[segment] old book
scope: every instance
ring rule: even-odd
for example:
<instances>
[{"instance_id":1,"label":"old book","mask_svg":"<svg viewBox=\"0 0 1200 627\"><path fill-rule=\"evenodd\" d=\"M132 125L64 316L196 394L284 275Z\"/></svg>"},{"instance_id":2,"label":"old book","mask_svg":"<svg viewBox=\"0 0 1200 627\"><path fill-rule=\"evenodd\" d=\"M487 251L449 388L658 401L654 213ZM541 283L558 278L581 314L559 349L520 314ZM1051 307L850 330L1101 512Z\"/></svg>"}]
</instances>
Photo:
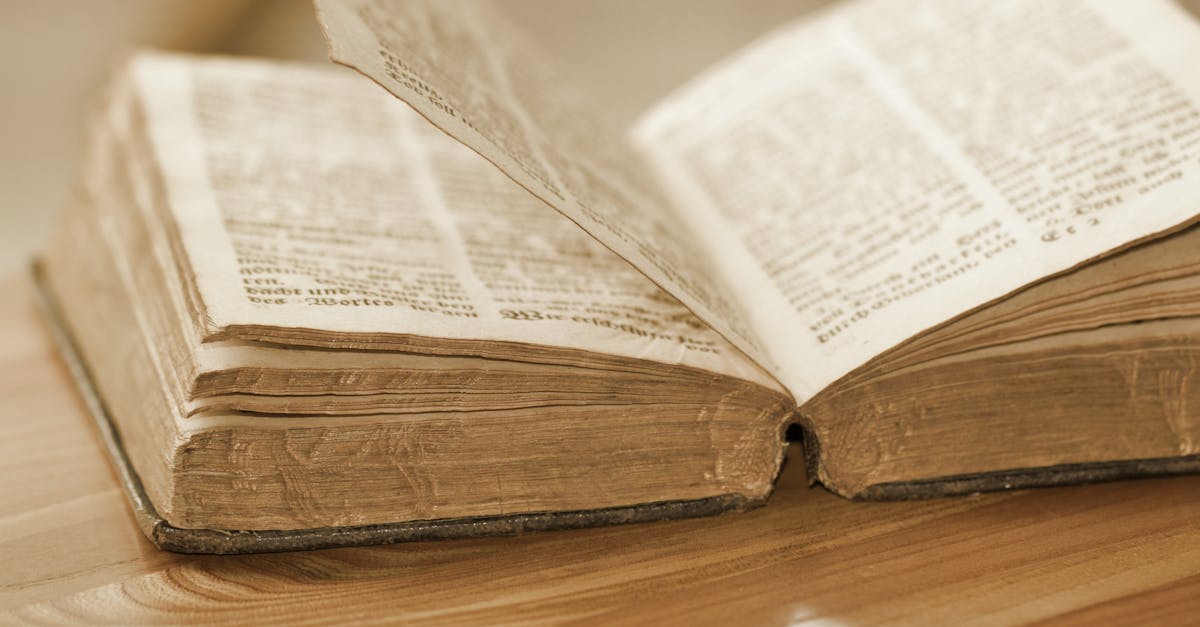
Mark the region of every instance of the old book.
<instances>
[{"instance_id":1,"label":"old book","mask_svg":"<svg viewBox=\"0 0 1200 627\"><path fill-rule=\"evenodd\" d=\"M496 533L708 514L762 504L784 459L788 434L799 436L812 479L848 498L912 497L1199 470L1200 226L1200 78L1187 67L1200 52L1200 33L1187 16L1166 2L852 3L785 26L724 61L646 113L628 138L609 128L496 7L482 2L317 0L334 61L360 71L259 61L144 53L132 58L96 110L82 181L39 268L47 300L150 537L166 549L206 552L273 550Z\"/></svg>"}]
</instances>

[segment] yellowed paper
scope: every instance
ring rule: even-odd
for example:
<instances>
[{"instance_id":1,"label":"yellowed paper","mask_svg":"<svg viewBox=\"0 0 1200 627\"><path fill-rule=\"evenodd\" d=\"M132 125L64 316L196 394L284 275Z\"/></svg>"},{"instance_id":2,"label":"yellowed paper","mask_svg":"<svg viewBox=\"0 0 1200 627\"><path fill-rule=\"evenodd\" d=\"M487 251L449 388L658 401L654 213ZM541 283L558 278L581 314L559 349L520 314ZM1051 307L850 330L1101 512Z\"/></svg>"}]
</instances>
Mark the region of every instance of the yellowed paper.
<instances>
[{"instance_id":1,"label":"yellowed paper","mask_svg":"<svg viewBox=\"0 0 1200 627\"><path fill-rule=\"evenodd\" d=\"M766 360L760 340L745 324L745 315L722 283L714 280L719 260L703 249L688 225L676 215L650 173L622 136L606 127L588 104L573 96L562 81L555 77L542 53L527 45L499 11L485 2L412 0L321 0L316 3L335 61L354 67L403 100L450 135L462 141L538 197L553 206L673 295L751 356Z\"/></svg>"},{"instance_id":2,"label":"yellowed paper","mask_svg":"<svg viewBox=\"0 0 1200 627\"><path fill-rule=\"evenodd\" d=\"M172 218L176 221L211 326L256 325L546 345L693 366L771 385L763 372L667 294L571 223L382 91L349 71L147 54L134 62L134 81L146 109L147 131L163 176Z\"/></svg>"}]
</instances>

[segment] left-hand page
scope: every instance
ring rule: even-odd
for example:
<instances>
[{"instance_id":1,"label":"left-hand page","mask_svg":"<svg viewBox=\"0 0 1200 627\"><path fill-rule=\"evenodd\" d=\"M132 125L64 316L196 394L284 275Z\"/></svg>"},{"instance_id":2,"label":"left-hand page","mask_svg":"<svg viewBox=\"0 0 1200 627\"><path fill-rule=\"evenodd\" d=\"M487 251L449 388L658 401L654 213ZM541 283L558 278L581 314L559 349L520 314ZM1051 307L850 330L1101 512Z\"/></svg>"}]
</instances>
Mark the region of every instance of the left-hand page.
<instances>
[{"instance_id":1,"label":"left-hand page","mask_svg":"<svg viewBox=\"0 0 1200 627\"><path fill-rule=\"evenodd\" d=\"M144 108L150 145L161 172L166 204L178 229L210 336L229 335L229 329L277 329L354 336L380 347L413 347L449 353L479 353L549 361L573 360L586 353L688 366L771 385L761 370L666 293L470 151L354 73L338 68L316 68L287 64L143 54L133 63L133 81Z\"/></svg>"}]
</instances>

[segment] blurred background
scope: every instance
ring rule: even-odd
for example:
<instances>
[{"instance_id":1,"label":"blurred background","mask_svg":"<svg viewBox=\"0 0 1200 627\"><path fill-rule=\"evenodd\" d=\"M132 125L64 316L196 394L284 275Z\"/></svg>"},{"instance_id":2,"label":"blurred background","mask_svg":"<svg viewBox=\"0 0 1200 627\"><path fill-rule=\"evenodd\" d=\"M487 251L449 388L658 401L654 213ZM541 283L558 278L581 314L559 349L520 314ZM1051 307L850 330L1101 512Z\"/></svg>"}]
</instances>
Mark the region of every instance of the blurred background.
<instances>
[{"instance_id":1,"label":"blurred background","mask_svg":"<svg viewBox=\"0 0 1200 627\"><path fill-rule=\"evenodd\" d=\"M47 235L53 218L77 173L87 112L94 94L124 55L139 46L327 62L325 46L309 0L0 0L0 266L0 273L20 272ZM712 62L782 22L825 4L827 0L499 0L499 4L528 29L617 125L627 125L641 110Z\"/></svg>"}]
</instances>

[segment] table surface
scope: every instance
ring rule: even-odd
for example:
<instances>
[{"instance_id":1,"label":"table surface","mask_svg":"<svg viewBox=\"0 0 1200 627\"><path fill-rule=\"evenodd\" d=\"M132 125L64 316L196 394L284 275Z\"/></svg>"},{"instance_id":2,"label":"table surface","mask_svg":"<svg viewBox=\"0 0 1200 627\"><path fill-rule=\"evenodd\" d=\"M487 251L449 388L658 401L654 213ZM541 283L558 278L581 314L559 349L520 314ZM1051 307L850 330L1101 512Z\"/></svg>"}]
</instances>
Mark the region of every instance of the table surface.
<instances>
[{"instance_id":1,"label":"table surface","mask_svg":"<svg viewBox=\"0 0 1200 627\"><path fill-rule=\"evenodd\" d=\"M0 283L0 517L0 622L171 621L234 623L267 619L291 622L537 622L567 620L590 622L786 623L943 622L1021 623L1041 620L1088 625L1096 620L1153 623L1194 621L1200 608L1200 477L1181 477L910 502L853 503L806 485L801 464L791 463L766 507L713 518L497 538L233 557L177 555L156 550L139 532L89 419L52 347L26 278L12 275Z\"/></svg>"}]
</instances>

